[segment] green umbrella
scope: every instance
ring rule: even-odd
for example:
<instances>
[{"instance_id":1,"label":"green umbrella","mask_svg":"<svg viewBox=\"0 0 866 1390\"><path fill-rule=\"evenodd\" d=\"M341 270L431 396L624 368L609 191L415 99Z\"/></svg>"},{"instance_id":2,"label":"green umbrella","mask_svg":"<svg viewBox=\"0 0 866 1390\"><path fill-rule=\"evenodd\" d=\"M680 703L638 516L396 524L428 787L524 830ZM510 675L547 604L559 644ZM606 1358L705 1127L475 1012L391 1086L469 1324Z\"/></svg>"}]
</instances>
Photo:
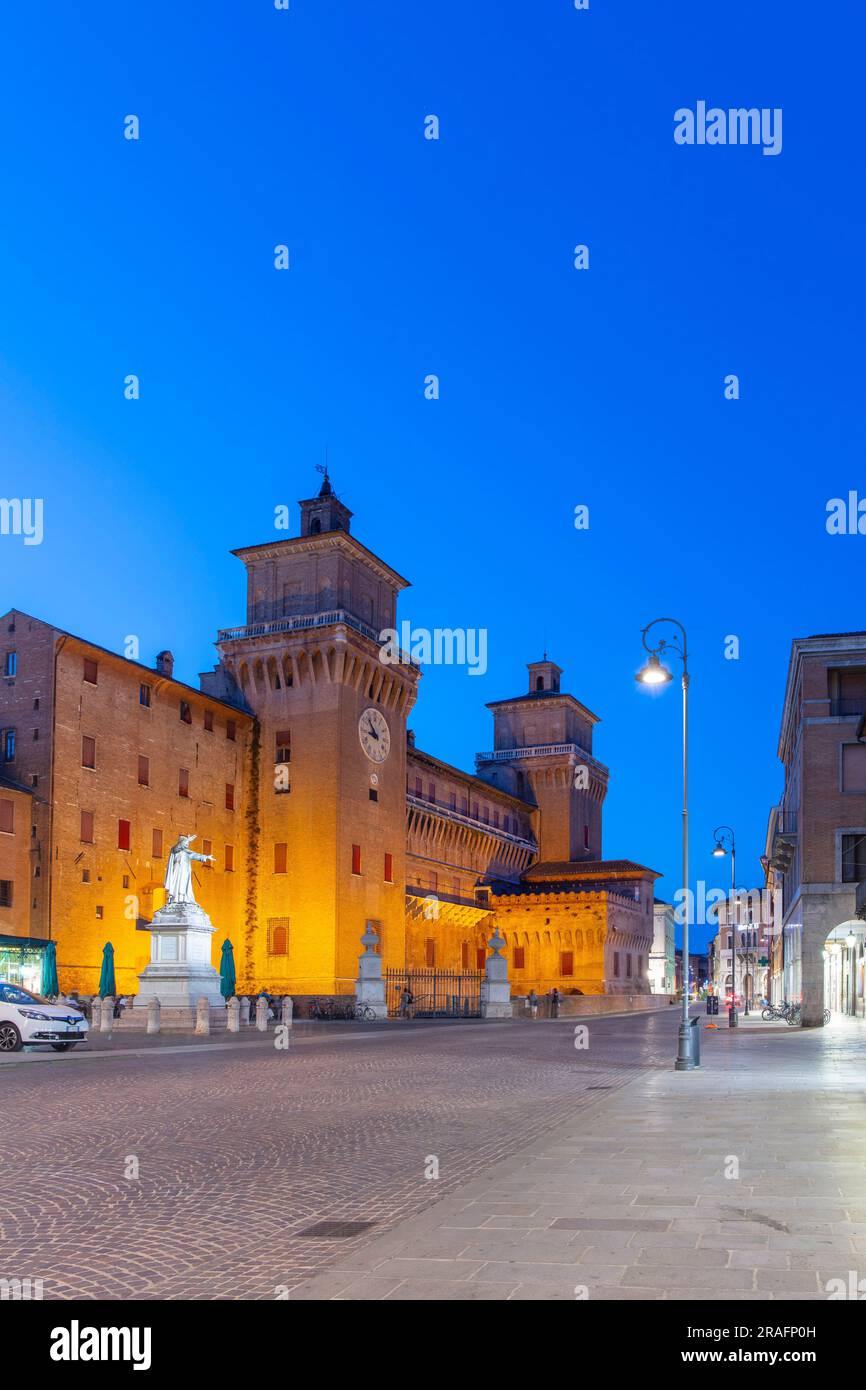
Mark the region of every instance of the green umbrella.
<instances>
[{"instance_id":1,"label":"green umbrella","mask_svg":"<svg viewBox=\"0 0 866 1390\"><path fill-rule=\"evenodd\" d=\"M99 986L99 996L103 998L116 996L116 987L114 965L114 949L112 943L106 942L103 951L103 958Z\"/></svg>"},{"instance_id":2,"label":"green umbrella","mask_svg":"<svg viewBox=\"0 0 866 1390\"><path fill-rule=\"evenodd\" d=\"M222 946L220 968L220 987L223 997L227 1000L234 996L236 987L236 975L232 944L227 937Z\"/></svg>"},{"instance_id":3,"label":"green umbrella","mask_svg":"<svg viewBox=\"0 0 866 1390\"><path fill-rule=\"evenodd\" d=\"M57 996L60 992L57 969L56 954L56 945L55 941L49 941L43 955L42 966L41 994L45 997Z\"/></svg>"}]
</instances>

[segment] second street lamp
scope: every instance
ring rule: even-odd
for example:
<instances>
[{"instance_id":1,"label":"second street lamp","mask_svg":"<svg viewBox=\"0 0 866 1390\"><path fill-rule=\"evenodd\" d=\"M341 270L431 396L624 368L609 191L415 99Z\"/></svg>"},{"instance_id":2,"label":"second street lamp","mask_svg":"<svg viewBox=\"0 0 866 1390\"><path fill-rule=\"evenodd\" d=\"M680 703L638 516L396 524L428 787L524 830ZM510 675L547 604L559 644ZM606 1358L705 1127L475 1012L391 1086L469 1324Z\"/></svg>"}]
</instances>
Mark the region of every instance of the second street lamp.
<instances>
[{"instance_id":1,"label":"second street lamp","mask_svg":"<svg viewBox=\"0 0 866 1390\"><path fill-rule=\"evenodd\" d=\"M736 915L735 896L735 837L733 829L726 825L721 825L714 830L715 846L712 852L714 857L725 857L728 852L725 841L729 841L731 864L731 891L727 916L730 934L732 957L732 996L728 1014L729 1027L738 1027L738 1020L736 1004L736 977L737 923L730 921L731 914Z\"/></svg>"},{"instance_id":2,"label":"second street lamp","mask_svg":"<svg viewBox=\"0 0 866 1390\"><path fill-rule=\"evenodd\" d=\"M672 673L663 663L661 657L668 651L674 652L682 660L683 724L682 744L683 768L682 854L682 873L684 918L683 927L683 991L682 1014L678 1035L678 1046L675 1070L693 1070L698 1064L692 1026L689 1016L689 903L690 899L688 869L688 702L689 676L687 664L687 642L685 628L677 619L661 618L653 621L642 630L642 641L649 658L636 676L637 681L648 686L666 684L672 680ZM668 624L680 631L670 643L661 638L655 647L648 640L648 632L659 624Z\"/></svg>"}]
</instances>

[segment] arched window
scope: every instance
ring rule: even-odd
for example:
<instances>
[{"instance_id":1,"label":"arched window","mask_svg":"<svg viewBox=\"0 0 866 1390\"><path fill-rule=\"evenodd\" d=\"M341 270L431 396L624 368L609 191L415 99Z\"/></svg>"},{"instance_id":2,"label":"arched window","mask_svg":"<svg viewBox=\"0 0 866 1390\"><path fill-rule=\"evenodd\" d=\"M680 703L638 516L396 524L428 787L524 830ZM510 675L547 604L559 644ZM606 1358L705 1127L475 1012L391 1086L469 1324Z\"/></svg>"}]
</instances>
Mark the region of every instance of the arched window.
<instances>
[{"instance_id":1,"label":"arched window","mask_svg":"<svg viewBox=\"0 0 866 1390\"><path fill-rule=\"evenodd\" d=\"M544 688L544 681L543 676L538 676L536 679L536 690L541 692Z\"/></svg>"},{"instance_id":2,"label":"arched window","mask_svg":"<svg viewBox=\"0 0 866 1390\"><path fill-rule=\"evenodd\" d=\"M322 528L320 519L317 517L311 521L310 530L310 534L317 534L321 533Z\"/></svg>"}]
</instances>

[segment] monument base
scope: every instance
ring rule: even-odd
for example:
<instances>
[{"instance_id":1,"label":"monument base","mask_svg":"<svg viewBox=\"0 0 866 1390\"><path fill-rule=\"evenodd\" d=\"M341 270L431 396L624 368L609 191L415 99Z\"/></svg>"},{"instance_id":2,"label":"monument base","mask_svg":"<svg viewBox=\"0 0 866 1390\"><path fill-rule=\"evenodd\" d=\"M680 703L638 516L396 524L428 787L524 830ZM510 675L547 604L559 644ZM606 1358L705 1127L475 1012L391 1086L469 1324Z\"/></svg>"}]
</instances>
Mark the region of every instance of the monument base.
<instances>
[{"instance_id":1,"label":"monument base","mask_svg":"<svg viewBox=\"0 0 866 1390\"><path fill-rule=\"evenodd\" d=\"M221 993L219 974L211 963L211 939L215 930L208 915L198 904L190 902L175 902L167 905L155 913L149 929L151 933L151 961L139 977L139 990L133 1005L135 1010L145 1010L151 999L157 998L163 1010L179 1011L178 1018L191 1014L193 1023L198 999L207 998L212 1011L225 1011L225 1001Z\"/></svg>"}]
</instances>

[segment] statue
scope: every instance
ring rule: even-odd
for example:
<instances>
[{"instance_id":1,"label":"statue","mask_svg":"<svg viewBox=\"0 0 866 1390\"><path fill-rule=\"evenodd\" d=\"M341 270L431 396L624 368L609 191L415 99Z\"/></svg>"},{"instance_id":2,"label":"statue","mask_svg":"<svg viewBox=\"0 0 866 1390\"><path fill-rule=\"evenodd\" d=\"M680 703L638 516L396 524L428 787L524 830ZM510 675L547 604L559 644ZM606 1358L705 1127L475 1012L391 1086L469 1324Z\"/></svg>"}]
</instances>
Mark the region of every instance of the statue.
<instances>
[{"instance_id":1,"label":"statue","mask_svg":"<svg viewBox=\"0 0 866 1390\"><path fill-rule=\"evenodd\" d=\"M195 839L196 835L181 835L169 854L164 883L168 903L196 903L191 883L191 861L214 862L214 856L201 854L190 849L191 842Z\"/></svg>"}]
</instances>

